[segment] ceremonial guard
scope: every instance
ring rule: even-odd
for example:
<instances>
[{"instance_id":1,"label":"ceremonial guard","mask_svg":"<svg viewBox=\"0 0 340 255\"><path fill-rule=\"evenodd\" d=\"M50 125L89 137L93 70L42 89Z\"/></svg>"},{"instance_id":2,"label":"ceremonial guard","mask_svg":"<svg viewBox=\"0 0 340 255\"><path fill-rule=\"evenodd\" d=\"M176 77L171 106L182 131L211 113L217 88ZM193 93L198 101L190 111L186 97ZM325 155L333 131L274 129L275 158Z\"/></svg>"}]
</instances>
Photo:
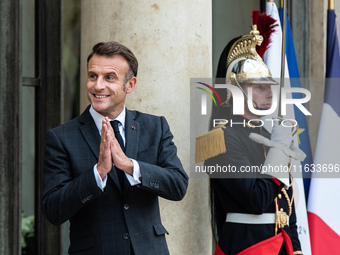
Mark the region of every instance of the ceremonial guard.
<instances>
[{"instance_id":1,"label":"ceremonial guard","mask_svg":"<svg viewBox=\"0 0 340 255\"><path fill-rule=\"evenodd\" d=\"M208 133L196 138L196 163L205 159L205 166L225 168L233 171L211 174L211 185L213 209L212 216L215 220L217 231L219 235L215 255L247 255L254 254L259 255L302 254L298 237L291 177L289 171L262 171L275 166L285 170L290 168L290 160L299 153L293 145L293 138L297 129L282 125L282 119L278 118L272 120L273 129L270 134L263 126L260 120L262 116L257 113L271 108L273 96L271 86L278 83L273 79L268 68L256 51L256 46L261 45L263 38L254 24L251 34L234 39L226 48L224 52L226 59L225 66L226 82L237 87L244 94L244 115L231 115L227 124L218 126ZM227 89L227 101L231 102L236 95L231 95ZM224 149L213 144L221 140L225 143ZM227 120L228 116L214 116L212 118ZM248 99L251 95L252 106L248 105Z\"/></svg>"}]
</instances>

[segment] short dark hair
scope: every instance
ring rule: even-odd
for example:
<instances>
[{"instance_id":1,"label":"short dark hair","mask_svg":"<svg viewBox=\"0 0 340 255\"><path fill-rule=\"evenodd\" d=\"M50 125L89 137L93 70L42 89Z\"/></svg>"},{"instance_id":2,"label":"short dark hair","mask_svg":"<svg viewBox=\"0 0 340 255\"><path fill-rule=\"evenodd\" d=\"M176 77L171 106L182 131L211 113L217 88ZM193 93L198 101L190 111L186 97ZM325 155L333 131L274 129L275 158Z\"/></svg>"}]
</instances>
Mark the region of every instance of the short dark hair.
<instances>
[{"instance_id":1,"label":"short dark hair","mask_svg":"<svg viewBox=\"0 0 340 255\"><path fill-rule=\"evenodd\" d=\"M87 59L87 65L94 54L101 56L106 56L108 57L116 55L120 55L125 58L128 63L130 68L126 75L125 80L125 82L132 78L133 77L137 77L138 66L138 62L135 56L130 49L123 45L117 42L113 41L109 42L100 42L94 45L92 49L92 51L89 55Z\"/></svg>"}]
</instances>

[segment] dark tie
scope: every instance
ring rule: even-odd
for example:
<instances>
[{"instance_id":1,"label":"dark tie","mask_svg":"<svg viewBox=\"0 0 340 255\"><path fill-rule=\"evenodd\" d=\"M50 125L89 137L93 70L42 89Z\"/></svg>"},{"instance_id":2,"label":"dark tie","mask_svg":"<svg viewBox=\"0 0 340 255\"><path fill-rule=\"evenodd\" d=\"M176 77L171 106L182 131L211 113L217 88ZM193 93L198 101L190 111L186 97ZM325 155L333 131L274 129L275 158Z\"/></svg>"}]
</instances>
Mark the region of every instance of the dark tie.
<instances>
[{"instance_id":1,"label":"dark tie","mask_svg":"<svg viewBox=\"0 0 340 255\"><path fill-rule=\"evenodd\" d=\"M125 152L125 148L123 140L121 135L119 131L118 125L120 122L116 120L112 121L110 121L110 123L114 131L115 135L115 136L121 147L124 152ZM121 187L123 187L124 181L124 175L123 171L116 167L115 166L117 173L118 177L121 185Z\"/></svg>"},{"instance_id":2,"label":"dark tie","mask_svg":"<svg viewBox=\"0 0 340 255\"><path fill-rule=\"evenodd\" d=\"M116 120L112 121L110 121L110 123L113 128L115 135L115 136L119 143L123 151L125 152L125 148L123 140L121 135L119 131L118 125L120 122Z\"/></svg>"}]
</instances>

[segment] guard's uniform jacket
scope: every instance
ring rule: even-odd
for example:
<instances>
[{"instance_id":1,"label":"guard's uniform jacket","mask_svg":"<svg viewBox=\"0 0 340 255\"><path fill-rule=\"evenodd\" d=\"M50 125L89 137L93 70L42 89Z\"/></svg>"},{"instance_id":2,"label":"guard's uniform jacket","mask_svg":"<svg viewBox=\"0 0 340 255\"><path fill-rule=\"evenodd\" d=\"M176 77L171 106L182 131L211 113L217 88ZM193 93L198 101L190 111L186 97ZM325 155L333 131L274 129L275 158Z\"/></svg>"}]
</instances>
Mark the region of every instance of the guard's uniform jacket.
<instances>
[{"instance_id":1,"label":"guard's uniform jacket","mask_svg":"<svg viewBox=\"0 0 340 255\"><path fill-rule=\"evenodd\" d=\"M291 202L292 198L292 188L290 187L287 192L282 191L284 185L270 177L262 174L253 167L256 166L260 167L264 162L268 148L251 140L249 137L250 132L258 133L270 139L270 135L263 127L251 127L247 125L248 121L241 116L233 116L233 127L229 122L224 130L224 135L227 151L224 153L205 161L205 166L214 166L216 170L218 166L233 169L236 173L211 174L211 178L215 178L211 182L215 191L220 199L225 215L229 213L261 214L266 213L276 213L276 206L274 201L277 197L278 205L278 210L282 209L287 215L291 212L289 219L289 224L284 227L285 232L290 236L294 251L301 251L300 243L298 237L294 204ZM222 251L228 255L233 255L238 253L251 246L271 237L275 236L275 224L246 224L230 222L225 222L220 232L219 245ZM277 233L282 232L279 228ZM254 172L249 172L251 168ZM242 126L244 122L246 127Z\"/></svg>"}]
</instances>

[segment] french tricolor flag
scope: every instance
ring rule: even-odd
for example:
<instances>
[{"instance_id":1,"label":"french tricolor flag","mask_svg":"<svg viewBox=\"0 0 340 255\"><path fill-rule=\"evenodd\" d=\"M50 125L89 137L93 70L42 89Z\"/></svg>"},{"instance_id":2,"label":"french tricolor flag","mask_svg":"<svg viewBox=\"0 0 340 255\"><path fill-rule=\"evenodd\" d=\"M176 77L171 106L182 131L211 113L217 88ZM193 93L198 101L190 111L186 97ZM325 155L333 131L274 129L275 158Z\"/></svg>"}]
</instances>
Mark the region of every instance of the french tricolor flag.
<instances>
[{"instance_id":1,"label":"french tricolor flag","mask_svg":"<svg viewBox=\"0 0 340 255\"><path fill-rule=\"evenodd\" d=\"M334 254L340 254L340 183L339 172L333 175L339 178L330 178L333 174L329 173L331 169L339 170L340 160L339 145L340 147L340 61L339 46L337 37L335 15L334 10L328 10L327 31L327 45L326 82L325 95L321 118L317 143L314 161L315 164L320 164L328 170L328 175L322 174L321 178L316 174L313 173L310 187L308 203L308 215L311 245L313 255Z\"/></svg>"},{"instance_id":2,"label":"french tricolor flag","mask_svg":"<svg viewBox=\"0 0 340 255\"><path fill-rule=\"evenodd\" d=\"M302 173L295 173L294 176L293 186L294 194L301 194L299 195L295 195L294 201L297 220L297 224L300 243L303 254L307 254L310 255L311 252L309 235L307 213L306 202L304 192L304 187ZM264 60L271 72L274 78L279 78L281 71L281 61L282 39L282 33L279 12L275 3L273 2L266 2L266 13L277 21L278 26L275 28L275 32L270 36L271 42L264 56ZM284 88L291 88L290 74L293 70L298 73L291 64L292 61L287 62L287 57L285 63L285 77ZM283 116L287 119L296 119L301 125L301 119L298 120L295 115L293 105L289 105L287 108L287 115ZM293 41L287 40L287 49L292 49L291 55L289 56L289 60L296 59ZM292 165L296 167L296 169L300 169L302 163L292 158ZM287 18L287 37L291 30ZM294 76L294 82L296 83L298 76ZM295 144L298 144L297 137L295 137ZM273 116L278 115L277 111ZM266 127L268 131L271 128ZM295 54L292 54L293 50ZM292 38L291 34L289 37Z\"/></svg>"}]
</instances>

